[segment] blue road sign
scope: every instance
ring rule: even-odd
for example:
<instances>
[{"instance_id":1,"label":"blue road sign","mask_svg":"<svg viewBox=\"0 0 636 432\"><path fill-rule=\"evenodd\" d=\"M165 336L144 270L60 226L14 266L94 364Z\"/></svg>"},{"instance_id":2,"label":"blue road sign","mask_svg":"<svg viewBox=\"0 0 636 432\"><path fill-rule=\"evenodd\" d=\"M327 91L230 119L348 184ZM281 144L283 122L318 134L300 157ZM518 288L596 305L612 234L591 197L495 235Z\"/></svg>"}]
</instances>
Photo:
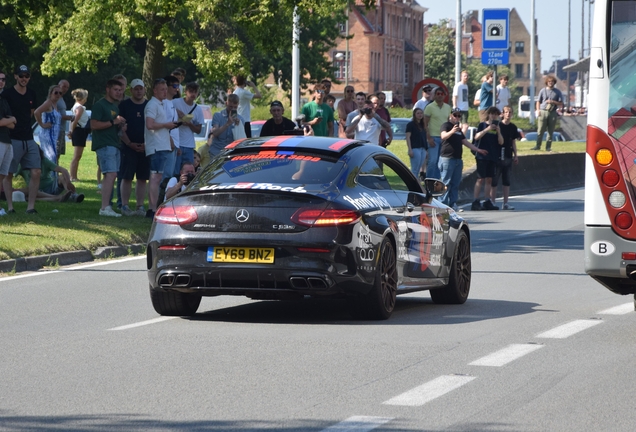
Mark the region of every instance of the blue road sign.
<instances>
[{"instance_id":1,"label":"blue road sign","mask_svg":"<svg viewBox=\"0 0 636 432\"><path fill-rule=\"evenodd\" d=\"M509 65L509 52L506 50L483 50L481 60L482 60L482 64L487 65Z\"/></svg>"},{"instance_id":2,"label":"blue road sign","mask_svg":"<svg viewBox=\"0 0 636 432\"><path fill-rule=\"evenodd\" d=\"M482 38L482 50L507 50L509 47L509 9L483 9Z\"/></svg>"}]
</instances>

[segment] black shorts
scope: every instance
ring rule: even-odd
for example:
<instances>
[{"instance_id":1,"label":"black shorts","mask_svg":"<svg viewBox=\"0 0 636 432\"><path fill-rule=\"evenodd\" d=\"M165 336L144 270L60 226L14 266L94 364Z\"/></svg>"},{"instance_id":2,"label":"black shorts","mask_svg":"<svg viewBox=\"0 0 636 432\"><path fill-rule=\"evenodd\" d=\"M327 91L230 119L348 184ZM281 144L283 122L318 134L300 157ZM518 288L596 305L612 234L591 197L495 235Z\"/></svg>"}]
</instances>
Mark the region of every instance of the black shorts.
<instances>
[{"instance_id":1,"label":"black shorts","mask_svg":"<svg viewBox=\"0 0 636 432\"><path fill-rule=\"evenodd\" d=\"M495 174L496 166L496 161L492 160L480 159L476 159L477 170L478 178L482 179L485 178L493 178Z\"/></svg>"},{"instance_id":2,"label":"black shorts","mask_svg":"<svg viewBox=\"0 0 636 432\"><path fill-rule=\"evenodd\" d=\"M77 125L73 130L71 138L73 147L85 147L87 139L89 132L88 130Z\"/></svg>"},{"instance_id":3,"label":"black shorts","mask_svg":"<svg viewBox=\"0 0 636 432\"><path fill-rule=\"evenodd\" d=\"M122 180L133 180L134 176L138 180L149 180L150 176L150 166L149 157L146 157L145 152L137 152L122 144L121 153L121 158L119 174Z\"/></svg>"},{"instance_id":4,"label":"black shorts","mask_svg":"<svg viewBox=\"0 0 636 432\"><path fill-rule=\"evenodd\" d=\"M496 164L495 174L492 179L492 186L497 186L499 177L501 177L503 186L510 186L510 173L512 166L512 158L505 158L507 159L497 161Z\"/></svg>"}]
</instances>

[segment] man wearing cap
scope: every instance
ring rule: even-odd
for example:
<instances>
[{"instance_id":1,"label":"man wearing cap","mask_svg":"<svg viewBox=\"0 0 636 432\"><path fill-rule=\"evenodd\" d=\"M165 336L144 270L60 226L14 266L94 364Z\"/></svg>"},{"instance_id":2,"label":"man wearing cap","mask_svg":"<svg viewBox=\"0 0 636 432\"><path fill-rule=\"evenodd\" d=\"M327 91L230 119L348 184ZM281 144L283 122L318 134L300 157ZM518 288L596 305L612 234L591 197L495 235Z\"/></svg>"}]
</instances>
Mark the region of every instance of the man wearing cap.
<instances>
[{"instance_id":1,"label":"man wearing cap","mask_svg":"<svg viewBox=\"0 0 636 432\"><path fill-rule=\"evenodd\" d=\"M446 192L439 198L443 203L457 210L456 202L458 198L458 192L462 177L463 164L462 157L463 145L480 154L485 155L489 152L483 149L480 149L468 141L462 131L460 122L462 117L462 111L458 108L454 108L447 122L443 123L441 127L441 145L439 163L441 178L447 187Z\"/></svg>"},{"instance_id":2,"label":"man wearing cap","mask_svg":"<svg viewBox=\"0 0 636 432\"><path fill-rule=\"evenodd\" d=\"M31 214L38 213L34 208L41 175L41 163L39 147L33 139L32 128L31 129L33 112L37 105L35 92L27 86L31 76L29 68L21 64L15 71L16 84L12 87L4 90L2 96L8 103L12 114L16 120L15 127L11 130L10 135L13 152L13 158L9 168L9 172L3 182L5 194L7 201L7 213L15 213L12 200L13 189L12 184L13 175L18 172L18 166L31 172L29 184L29 195L26 213Z\"/></svg>"},{"instance_id":3,"label":"man wearing cap","mask_svg":"<svg viewBox=\"0 0 636 432\"><path fill-rule=\"evenodd\" d=\"M413 107L413 111L417 108L421 109L423 112L426 107L432 100L432 86L427 84L422 89L422 95L421 99L416 102Z\"/></svg>"},{"instance_id":4,"label":"man wearing cap","mask_svg":"<svg viewBox=\"0 0 636 432\"><path fill-rule=\"evenodd\" d=\"M150 170L149 161L145 153L145 120L144 111L148 102L145 96L145 85L141 79L133 79L131 83L131 98L122 101L119 105L120 115L126 120L127 129L122 133L121 140L123 145L121 151L121 161L119 175L121 182L122 213L126 216L145 216L144 199L145 199L147 182L150 177ZM135 177L137 181L135 189L136 195L136 209L134 212L129 206L129 202L132 191L132 182Z\"/></svg>"},{"instance_id":5,"label":"man wearing cap","mask_svg":"<svg viewBox=\"0 0 636 432\"><path fill-rule=\"evenodd\" d=\"M276 136L283 135L284 131L293 130L296 126L294 122L283 116L284 108L281 102L276 100L270 104L270 113L273 117L266 121L261 130L260 135L261 137L270 136Z\"/></svg>"}]
</instances>

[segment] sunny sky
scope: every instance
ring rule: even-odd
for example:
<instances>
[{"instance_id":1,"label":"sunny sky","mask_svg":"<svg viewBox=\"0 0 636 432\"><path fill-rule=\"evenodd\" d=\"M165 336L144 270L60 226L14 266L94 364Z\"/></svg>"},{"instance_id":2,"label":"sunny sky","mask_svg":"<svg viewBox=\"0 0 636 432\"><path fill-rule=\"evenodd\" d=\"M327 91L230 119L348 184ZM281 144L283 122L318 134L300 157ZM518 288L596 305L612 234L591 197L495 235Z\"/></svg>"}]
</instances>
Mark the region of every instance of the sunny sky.
<instances>
[{"instance_id":1,"label":"sunny sky","mask_svg":"<svg viewBox=\"0 0 636 432\"><path fill-rule=\"evenodd\" d=\"M571 56L572 60L578 60L581 47L582 17L582 6L584 10L584 39L585 49L588 49L588 0L535 0L535 17L537 21L537 35L542 56L541 71L547 70L554 61L556 55L561 59L566 59L568 50L568 2L571 2ZM461 0L462 13L472 10L481 10L485 8L496 9L503 8L516 9L529 32L532 0ZM455 19L457 0L417 0L419 4L429 9L424 15L425 23L437 23L440 19L449 18ZM593 16L594 7L593 3L591 8ZM481 22L481 12L479 18Z\"/></svg>"}]
</instances>

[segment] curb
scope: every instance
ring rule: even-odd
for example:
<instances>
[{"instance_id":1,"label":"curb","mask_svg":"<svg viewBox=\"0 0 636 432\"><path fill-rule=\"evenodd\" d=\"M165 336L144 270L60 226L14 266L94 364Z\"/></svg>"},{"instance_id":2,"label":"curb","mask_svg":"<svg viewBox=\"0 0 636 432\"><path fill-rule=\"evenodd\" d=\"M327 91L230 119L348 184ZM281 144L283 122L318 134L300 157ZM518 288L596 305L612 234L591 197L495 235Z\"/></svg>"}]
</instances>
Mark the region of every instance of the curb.
<instances>
[{"instance_id":1,"label":"curb","mask_svg":"<svg viewBox=\"0 0 636 432\"><path fill-rule=\"evenodd\" d=\"M0 261L0 273L6 273L32 271L37 271L47 267L54 267L70 265L79 263L90 262L100 259L108 259L141 254L145 253L146 248L146 244L135 244L128 246L118 246L100 247L93 252L86 250L62 252L45 255L13 259Z\"/></svg>"}]
</instances>

